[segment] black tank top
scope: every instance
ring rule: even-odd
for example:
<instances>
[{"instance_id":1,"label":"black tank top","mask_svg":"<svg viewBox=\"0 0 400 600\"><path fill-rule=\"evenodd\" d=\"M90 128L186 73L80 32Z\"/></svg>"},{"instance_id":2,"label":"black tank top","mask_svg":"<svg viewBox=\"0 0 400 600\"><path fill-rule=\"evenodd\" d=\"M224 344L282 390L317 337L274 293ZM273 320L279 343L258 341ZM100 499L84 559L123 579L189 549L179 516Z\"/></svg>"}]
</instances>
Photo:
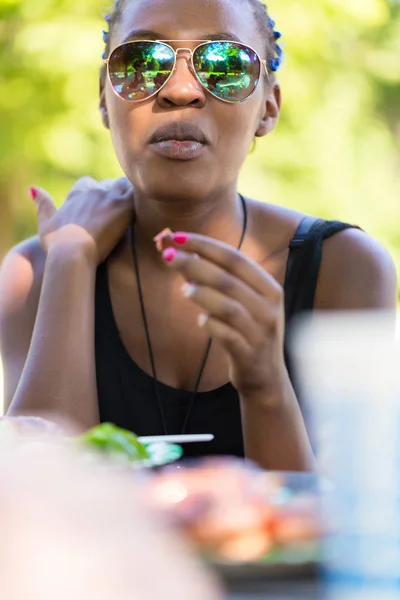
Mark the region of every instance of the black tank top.
<instances>
[{"instance_id":1,"label":"black tank top","mask_svg":"<svg viewBox=\"0 0 400 600\"><path fill-rule=\"evenodd\" d=\"M120 338L113 312L109 290L106 262L98 267L95 296L95 355L100 422L112 422L139 435L163 435L162 427L156 399L153 378L139 367L129 355ZM326 221L308 215L301 222L291 242L284 286L286 333L293 317L301 312L312 310L322 254L323 241L338 232L354 226L336 221ZM218 389L198 393L195 400L186 433L211 433L215 436L212 442L185 445L184 451L185 457L212 455L227 455L244 456L239 397L233 386L229 382ZM159 387L168 433L179 433L191 398L191 392L176 389L159 382ZM294 388L296 388L285 340L285 359Z\"/></svg>"}]
</instances>

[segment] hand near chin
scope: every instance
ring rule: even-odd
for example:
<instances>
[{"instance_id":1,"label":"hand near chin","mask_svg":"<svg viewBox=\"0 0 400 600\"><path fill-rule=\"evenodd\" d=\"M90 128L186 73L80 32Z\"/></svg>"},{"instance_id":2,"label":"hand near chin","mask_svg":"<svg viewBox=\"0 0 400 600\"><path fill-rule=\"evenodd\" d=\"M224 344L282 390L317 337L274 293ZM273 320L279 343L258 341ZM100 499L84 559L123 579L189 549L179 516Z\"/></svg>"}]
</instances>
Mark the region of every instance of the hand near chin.
<instances>
[{"instance_id":1,"label":"hand near chin","mask_svg":"<svg viewBox=\"0 0 400 600\"><path fill-rule=\"evenodd\" d=\"M282 287L256 263L231 246L205 236L189 233L175 233L164 236L161 249L163 260L169 268L179 271L187 282L181 287L184 295L204 310L199 317L199 326L203 327L211 337L218 340L227 352L229 363L230 380L243 398L262 397L270 394L288 376L284 360L284 296Z\"/></svg>"},{"instance_id":2,"label":"hand near chin","mask_svg":"<svg viewBox=\"0 0 400 600\"><path fill-rule=\"evenodd\" d=\"M63 205L57 210L53 200L45 190L36 187L31 189L31 193L37 207L38 215L38 231L42 247L46 254L56 247L64 249L76 248L83 252L93 260L96 265L104 261L122 238L130 223L134 220L135 214L133 187L129 180L124 178L99 182L89 177L85 177L78 180L72 188Z\"/></svg>"}]
</instances>

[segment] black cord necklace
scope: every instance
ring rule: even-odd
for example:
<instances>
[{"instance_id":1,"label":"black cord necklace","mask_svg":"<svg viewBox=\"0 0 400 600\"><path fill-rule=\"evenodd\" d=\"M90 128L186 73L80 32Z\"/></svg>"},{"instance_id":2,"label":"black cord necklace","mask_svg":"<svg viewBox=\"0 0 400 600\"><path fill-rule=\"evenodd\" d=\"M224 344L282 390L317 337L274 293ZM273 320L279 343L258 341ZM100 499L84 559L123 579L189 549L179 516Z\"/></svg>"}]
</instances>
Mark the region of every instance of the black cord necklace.
<instances>
[{"instance_id":1,"label":"black cord necklace","mask_svg":"<svg viewBox=\"0 0 400 600\"><path fill-rule=\"evenodd\" d=\"M146 337L153 378L155 393L164 435L168 435L167 427L159 387L157 376L153 350L149 330L141 283L135 240L134 230L134 226L131 227L131 239L132 251L137 282L139 298L142 316ZM184 434L186 431L200 383L210 351L212 343L212 339L210 339L207 344L206 350L202 360L199 372L196 380L195 385L181 429L181 434ZM247 229L247 209L246 202L243 196L239 194L243 209L243 226L240 241L236 250L241 250Z\"/></svg>"}]
</instances>

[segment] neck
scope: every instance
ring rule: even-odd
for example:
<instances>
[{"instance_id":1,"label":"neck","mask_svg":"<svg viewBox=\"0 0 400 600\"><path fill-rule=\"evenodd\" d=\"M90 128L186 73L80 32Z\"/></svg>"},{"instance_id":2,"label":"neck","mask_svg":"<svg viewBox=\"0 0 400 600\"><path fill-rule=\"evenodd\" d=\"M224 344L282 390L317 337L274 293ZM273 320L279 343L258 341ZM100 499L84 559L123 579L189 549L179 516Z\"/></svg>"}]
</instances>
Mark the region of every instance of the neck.
<instances>
[{"instance_id":1,"label":"neck","mask_svg":"<svg viewBox=\"0 0 400 600\"><path fill-rule=\"evenodd\" d=\"M231 190L226 190L205 199L192 201L174 201L151 198L135 193L136 216L135 235L137 245L149 258L153 257L159 260L153 239L159 232L166 228L170 228L173 232L178 231L193 232L219 240L236 247L239 242L243 227L243 213L242 204L235 187Z\"/></svg>"}]
</instances>

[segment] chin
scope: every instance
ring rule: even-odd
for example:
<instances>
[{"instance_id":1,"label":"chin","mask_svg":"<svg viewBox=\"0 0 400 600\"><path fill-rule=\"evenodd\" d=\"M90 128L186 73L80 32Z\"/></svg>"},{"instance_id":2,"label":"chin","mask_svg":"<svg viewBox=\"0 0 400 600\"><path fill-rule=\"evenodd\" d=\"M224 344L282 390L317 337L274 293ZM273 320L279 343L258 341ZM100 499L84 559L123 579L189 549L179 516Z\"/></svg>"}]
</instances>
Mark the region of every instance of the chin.
<instances>
[{"instance_id":1,"label":"chin","mask_svg":"<svg viewBox=\"0 0 400 600\"><path fill-rule=\"evenodd\" d=\"M177 202L188 201L199 201L214 194L221 185L220 177L213 174L210 168L204 168L204 165L195 167L194 162L189 167L182 164L171 164L169 169L150 169L138 170L131 179L134 186L141 190L144 195L150 197L166 201Z\"/></svg>"},{"instance_id":2,"label":"chin","mask_svg":"<svg viewBox=\"0 0 400 600\"><path fill-rule=\"evenodd\" d=\"M145 195L161 201L178 203L183 202L191 203L194 202L199 202L203 199L208 197L213 194L214 190L211 186L204 186L204 183L193 181L178 181L164 182L153 182L145 187L144 190Z\"/></svg>"}]
</instances>

